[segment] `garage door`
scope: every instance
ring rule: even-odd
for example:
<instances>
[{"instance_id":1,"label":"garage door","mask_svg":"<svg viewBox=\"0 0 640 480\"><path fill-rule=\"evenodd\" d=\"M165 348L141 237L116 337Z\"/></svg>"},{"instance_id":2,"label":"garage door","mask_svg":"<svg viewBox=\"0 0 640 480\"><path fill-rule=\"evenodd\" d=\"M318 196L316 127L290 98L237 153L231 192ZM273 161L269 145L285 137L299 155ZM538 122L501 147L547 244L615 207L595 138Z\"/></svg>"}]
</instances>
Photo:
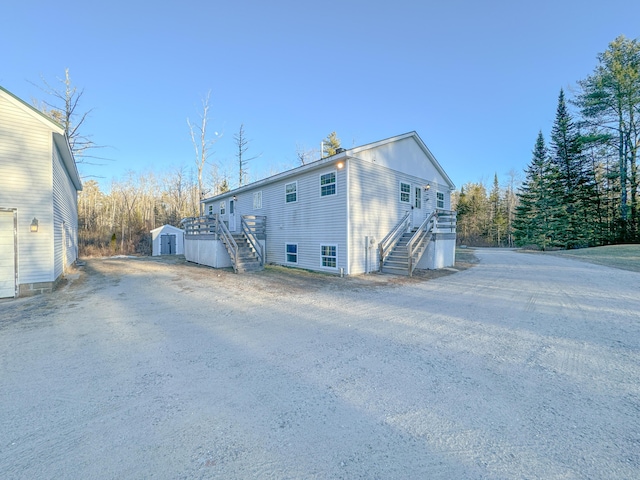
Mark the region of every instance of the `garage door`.
<instances>
[{"instance_id":1,"label":"garage door","mask_svg":"<svg viewBox=\"0 0 640 480\"><path fill-rule=\"evenodd\" d=\"M11 297L15 297L15 263L14 216L14 212L8 212L0 211L0 298Z\"/></svg>"}]
</instances>

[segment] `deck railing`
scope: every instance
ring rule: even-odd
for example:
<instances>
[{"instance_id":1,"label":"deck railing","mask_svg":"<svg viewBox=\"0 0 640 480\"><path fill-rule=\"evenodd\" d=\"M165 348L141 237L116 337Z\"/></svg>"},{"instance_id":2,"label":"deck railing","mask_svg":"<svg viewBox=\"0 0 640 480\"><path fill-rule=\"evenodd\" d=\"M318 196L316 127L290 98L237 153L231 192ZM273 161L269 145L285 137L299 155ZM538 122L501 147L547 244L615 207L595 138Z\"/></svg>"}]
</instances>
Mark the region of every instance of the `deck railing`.
<instances>
[{"instance_id":1,"label":"deck railing","mask_svg":"<svg viewBox=\"0 0 640 480\"><path fill-rule=\"evenodd\" d=\"M414 260L414 258L420 253L420 249L424 248L425 244L431 237L437 222L439 213L433 211L423 222L418 228L407 244L408 262L408 274L410 277L420 259L419 257Z\"/></svg>"},{"instance_id":2,"label":"deck railing","mask_svg":"<svg viewBox=\"0 0 640 480\"><path fill-rule=\"evenodd\" d=\"M411 211L408 211L395 227L388 233L378 245L380 270L381 272L385 260L397 242L398 239L409 229L411 221Z\"/></svg>"},{"instance_id":3,"label":"deck railing","mask_svg":"<svg viewBox=\"0 0 640 480\"><path fill-rule=\"evenodd\" d=\"M265 254L263 245L259 240L264 240L266 237L266 216L245 215L241 217L241 230L252 246L258 257L261 266L264 266L265 262Z\"/></svg>"},{"instance_id":4,"label":"deck railing","mask_svg":"<svg viewBox=\"0 0 640 480\"><path fill-rule=\"evenodd\" d=\"M185 235L189 236L194 235L217 235L219 219L217 214L199 217L190 217L184 218L181 222L185 231Z\"/></svg>"},{"instance_id":5,"label":"deck railing","mask_svg":"<svg viewBox=\"0 0 640 480\"><path fill-rule=\"evenodd\" d=\"M448 210L437 210L437 216L436 229L437 233L455 233L457 225L457 212Z\"/></svg>"},{"instance_id":6,"label":"deck railing","mask_svg":"<svg viewBox=\"0 0 640 480\"><path fill-rule=\"evenodd\" d=\"M218 221L218 231L219 237L222 241L226 247L232 262L234 270L237 274L238 268L237 269L238 254L238 246L227 226L224 221Z\"/></svg>"}]
</instances>

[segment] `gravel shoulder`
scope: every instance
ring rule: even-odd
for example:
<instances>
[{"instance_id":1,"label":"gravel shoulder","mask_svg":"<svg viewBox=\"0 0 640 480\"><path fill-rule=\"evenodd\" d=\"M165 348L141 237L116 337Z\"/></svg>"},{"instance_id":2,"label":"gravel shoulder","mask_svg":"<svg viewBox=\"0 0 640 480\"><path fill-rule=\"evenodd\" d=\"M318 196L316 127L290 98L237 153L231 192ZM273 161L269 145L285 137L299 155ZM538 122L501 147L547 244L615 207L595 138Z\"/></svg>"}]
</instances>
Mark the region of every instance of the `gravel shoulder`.
<instances>
[{"instance_id":1,"label":"gravel shoulder","mask_svg":"<svg viewBox=\"0 0 640 480\"><path fill-rule=\"evenodd\" d=\"M261 478L508 479L640 478L640 274L553 256L477 249L478 265L461 271L429 272L410 278L375 276L342 278L277 268L246 276L189 264L178 258L93 259L54 294L0 303L0 476L7 479L122 478Z\"/></svg>"}]
</instances>

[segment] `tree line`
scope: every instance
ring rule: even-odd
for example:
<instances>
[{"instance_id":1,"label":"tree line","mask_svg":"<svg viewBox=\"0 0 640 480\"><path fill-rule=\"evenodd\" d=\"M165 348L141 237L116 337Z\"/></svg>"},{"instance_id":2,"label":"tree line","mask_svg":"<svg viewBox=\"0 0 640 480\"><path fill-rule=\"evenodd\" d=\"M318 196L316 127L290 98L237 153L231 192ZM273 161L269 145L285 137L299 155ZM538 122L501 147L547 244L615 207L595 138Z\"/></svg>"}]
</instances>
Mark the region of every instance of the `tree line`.
<instances>
[{"instance_id":1,"label":"tree line","mask_svg":"<svg viewBox=\"0 0 640 480\"><path fill-rule=\"evenodd\" d=\"M640 214L638 192L639 183L637 157L640 139L640 43L621 36L610 43L607 50L597 56L598 63L592 74L577 83L577 94L568 101L562 88L559 94L555 118L548 142L540 130L535 141L531 159L524 173L525 178L514 196L513 174L508 186L500 188L496 176L490 193L482 184L466 184L455 196L458 213L458 236L461 243L500 246L528 246L541 249L574 248L612 244L640 242Z\"/></svg>"}]
</instances>

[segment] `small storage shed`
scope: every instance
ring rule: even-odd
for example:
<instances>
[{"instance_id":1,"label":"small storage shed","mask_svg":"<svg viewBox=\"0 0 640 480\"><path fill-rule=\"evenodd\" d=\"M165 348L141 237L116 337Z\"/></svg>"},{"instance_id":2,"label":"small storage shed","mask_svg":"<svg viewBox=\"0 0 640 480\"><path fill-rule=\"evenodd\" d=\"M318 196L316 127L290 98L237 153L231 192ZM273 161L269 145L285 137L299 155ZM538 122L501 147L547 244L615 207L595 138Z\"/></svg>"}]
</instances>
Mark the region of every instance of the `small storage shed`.
<instances>
[{"instance_id":1,"label":"small storage shed","mask_svg":"<svg viewBox=\"0 0 640 480\"><path fill-rule=\"evenodd\" d=\"M171 225L164 225L155 229L151 230L152 240L152 256L165 255L180 255L184 254L184 230L178 228Z\"/></svg>"}]
</instances>

